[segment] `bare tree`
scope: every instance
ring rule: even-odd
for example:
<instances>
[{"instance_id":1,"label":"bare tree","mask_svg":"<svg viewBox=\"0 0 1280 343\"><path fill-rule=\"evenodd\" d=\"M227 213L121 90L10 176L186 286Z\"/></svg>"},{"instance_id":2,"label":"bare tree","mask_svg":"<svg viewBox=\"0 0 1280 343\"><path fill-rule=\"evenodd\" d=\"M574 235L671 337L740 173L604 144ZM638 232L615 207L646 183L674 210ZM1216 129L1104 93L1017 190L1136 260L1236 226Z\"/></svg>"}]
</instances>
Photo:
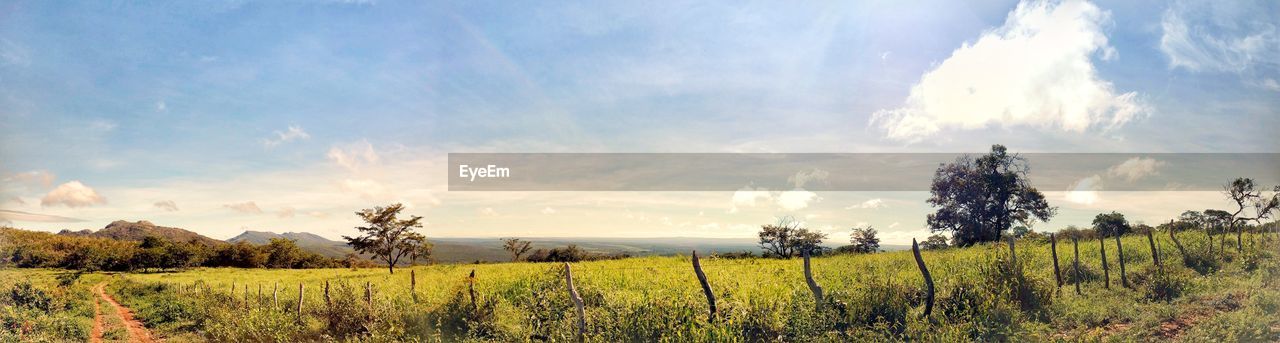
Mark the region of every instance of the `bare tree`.
<instances>
[{"instance_id":1,"label":"bare tree","mask_svg":"<svg viewBox=\"0 0 1280 343\"><path fill-rule=\"evenodd\" d=\"M518 238L503 238L503 247L512 257L512 262L516 262L519 261L521 256L528 252L531 248L531 242L522 240Z\"/></svg>"}]
</instances>

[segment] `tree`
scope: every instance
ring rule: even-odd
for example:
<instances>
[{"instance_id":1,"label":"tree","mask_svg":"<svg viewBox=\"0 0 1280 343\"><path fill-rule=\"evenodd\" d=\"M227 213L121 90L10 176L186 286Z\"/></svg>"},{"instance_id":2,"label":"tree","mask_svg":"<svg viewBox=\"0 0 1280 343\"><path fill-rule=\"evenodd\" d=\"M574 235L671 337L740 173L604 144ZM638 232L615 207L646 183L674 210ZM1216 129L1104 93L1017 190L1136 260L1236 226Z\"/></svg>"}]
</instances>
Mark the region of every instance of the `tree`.
<instances>
[{"instance_id":1,"label":"tree","mask_svg":"<svg viewBox=\"0 0 1280 343\"><path fill-rule=\"evenodd\" d=\"M949 246L947 237L940 234L934 234L930 236L924 241L920 243L920 248L926 250L936 250L948 248Z\"/></svg>"},{"instance_id":2,"label":"tree","mask_svg":"<svg viewBox=\"0 0 1280 343\"><path fill-rule=\"evenodd\" d=\"M304 254L294 241L286 238L272 238L268 244L262 247L266 256L266 266L270 268L292 268L299 263Z\"/></svg>"},{"instance_id":3,"label":"tree","mask_svg":"<svg viewBox=\"0 0 1280 343\"><path fill-rule=\"evenodd\" d=\"M1114 212L1098 214L1092 222L1095 229L1098 233L1104 237L1108 237L1121 235L1129 233L1132 229L1122 213Z\"/></svg>"},{"instance_id":4,"label":"tree","mask_svg":"<svg viewBox=\"0 0 1280 343\"><path fill-rule=\"evenodd\" d=\"M1029 166L1023 157L1009 154L1003 145L993 145L990 153L974 158L967 155L960 157L953 163L941 165L935 173L928 203L939 209L927 217L927 223L932 232L952 232L955 245L968 246L976 243L998 241L1002 233L1016 223L1029 226L1037 220L1048 221L1056 212L1056 208L1049 205L1041 192L1031 186L1028 178Z\"/></svg>"},{"instance_id":5,"label":"tree","mask_svg":"<svg viewBox=\"0 0 1280 343\"><path fill-rule=\"evenodd\" d=\"M801 223L789 217L784 217L775 224L763 225L761 230L758 234L759 238L759 244L766 255L770 255L783 258L798 256L803 251L818 248L824 238L828 238L825 234L802 227Z\"/></svg>"},{"instance_id":6,"label":"tree","mask_svg":"<svg viewBox=\"0 0 1280 343\"><path fill-rule=\"evenodd\" d=\"M512 255L512 262L516 262L519 261L521 256L528 252L531 248L531 242L522 240L518 238L503 238L503 248Z\"/></svg>"},{"instance_id":7,"label":"tree","mask_svg":"<svg viewBox=\"0 0 1280 343\"><path fill-rule=\"evenodd\" d=\"M404 256L409 256L413 259L429 256L431 245L422 234L412 231L416 228L421 228L422 216L412 216L408 219L398 219L397 217L404 208L403 204L398 203L383 207L377 207L356 212L369 226L355 228L363 234L356 237L342 236L358 252L373 255L387 264L389 273L394 274L394 267Z\"/></svg>"},{"instance_id":8,"label":"tree","mask_svg":"<svg viewBox=\"0 0 1280 343\"><path fill-rule=\"evenodd\" d=\"M853 228L850 236L850 240L852 244L852 252L857 253L870 253L878 251L880 247L880 239L876 236L877 232L871 225L865 225L867 226Z\"/></svg>"},{"instance_id":9,"label":"tree","mask_svg":"<svg viewBox=\"0 0 1280 343\"><path fill-rule=\"evenodd\" d=\"M1030 229L1030 228L1024 225L1018 225L1011 228L1011 234L1017 238L1021 238L1035 232Z\"/></svg>"}]
</instances>

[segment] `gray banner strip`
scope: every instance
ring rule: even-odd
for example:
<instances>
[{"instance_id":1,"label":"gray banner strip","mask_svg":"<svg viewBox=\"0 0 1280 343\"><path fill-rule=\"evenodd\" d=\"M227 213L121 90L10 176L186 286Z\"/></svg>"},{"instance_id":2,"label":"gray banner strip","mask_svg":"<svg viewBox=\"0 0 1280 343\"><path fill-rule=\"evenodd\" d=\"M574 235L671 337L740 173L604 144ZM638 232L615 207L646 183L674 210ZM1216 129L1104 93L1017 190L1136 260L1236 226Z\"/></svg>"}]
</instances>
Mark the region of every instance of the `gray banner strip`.
<instances>
[{"instance_id":1,"label":"gray banner strip","mask_svg":"<svg viewBox=\"0 0 1280 343\"><path fill-rule=\"evenodd\" d=\"M449 153L448 158L448 191L735 191L747 188L771 190L852 191L928 191L935 171L942 163L949 163L966 154L953 153ZM1031 182L1042 191L1090 190L1099 191L1220 191L1224 184L1237 177L1250 177L1267 190L1280 182L1280 153L1028 153L1017 155L1029 162Z\"/></svg>"}]
</instances>

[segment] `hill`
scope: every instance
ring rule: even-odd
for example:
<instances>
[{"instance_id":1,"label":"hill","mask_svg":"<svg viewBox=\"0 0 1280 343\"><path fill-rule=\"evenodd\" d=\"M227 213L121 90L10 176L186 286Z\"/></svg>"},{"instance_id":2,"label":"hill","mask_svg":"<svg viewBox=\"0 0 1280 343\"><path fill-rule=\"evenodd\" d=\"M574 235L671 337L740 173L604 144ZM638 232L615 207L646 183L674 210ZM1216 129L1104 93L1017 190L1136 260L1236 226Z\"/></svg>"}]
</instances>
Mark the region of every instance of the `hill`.
<instances>
[{"instance_id":1,"label":"hill","mask_svg":"<svg viewBox=\"0 0 1280 343\"><path fill-rule=\"evenodd\" d=\"M217 246L226 242L204 236L194 232L179 228L159 226L145 220L130 222L122 220L116 220L100 230L96 231L83 230L77 231L64 230L58 233L60 235L97 237L128 241L141 241L148 236L154 236L177 242L197 241L208 246Z\"/></svg>"},{"instance_id":2,"label":"hill","mask_svg":"<svg viewBox=\"0 0 1280 343\"><path fill-rule=\"evenodd\" d=\"M301 249L328 257L335 258L342 258L354 251L344 242L334 241L315 234L302 232L286 232L282 234L278 233L262 231L246 231L238 235L227 240L227 242L234 243L242 241L257 245L268 244L271 239L280 238L293 240Z\"/></svg>"}]
</instances>

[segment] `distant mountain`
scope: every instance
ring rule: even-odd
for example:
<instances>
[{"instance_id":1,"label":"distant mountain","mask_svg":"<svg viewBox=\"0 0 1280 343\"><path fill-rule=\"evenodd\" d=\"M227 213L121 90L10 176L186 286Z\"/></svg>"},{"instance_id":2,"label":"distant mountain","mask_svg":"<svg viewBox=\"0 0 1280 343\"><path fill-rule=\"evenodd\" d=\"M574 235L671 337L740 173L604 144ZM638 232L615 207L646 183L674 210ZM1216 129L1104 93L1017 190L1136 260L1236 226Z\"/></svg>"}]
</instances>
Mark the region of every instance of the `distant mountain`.
<instances>
[{"instance_id":1,"label":"distant mountain","mask_svg":"<svg viewBox=\"0 0 1280 343\"><path fill-rule=\"evenodd\" d=\"M281 234L272 232L258 231L246 231L238 235L227 240L227 242L234 243L242 241L257 245L268 244L271 239L282 238L293 240L298 247L304 250L319 254L323 256L335 258L344 258L348 253L355 252L344 242L334 241L315 234L302 232L288 232Z\"/></svg>"},{"instance_id":2,"label":"distant mountain","mask_svg":"<svg viewBox=\"0 0 1280 343\"><path fill-rule=\"evenodd\" d=\"M194 240L209 246L217 246L226 242L204 236L191 231L179 228L159 226L148 221L142 220L135 222L130 222L122 220L118 220L109 224L101 230L95 231L86 230L76 231L63 230L59 235L82 236L108 238L117 240L140 241L149 236L154 236L177 242L186 242Z\"/></svg>"}]
</instances>

